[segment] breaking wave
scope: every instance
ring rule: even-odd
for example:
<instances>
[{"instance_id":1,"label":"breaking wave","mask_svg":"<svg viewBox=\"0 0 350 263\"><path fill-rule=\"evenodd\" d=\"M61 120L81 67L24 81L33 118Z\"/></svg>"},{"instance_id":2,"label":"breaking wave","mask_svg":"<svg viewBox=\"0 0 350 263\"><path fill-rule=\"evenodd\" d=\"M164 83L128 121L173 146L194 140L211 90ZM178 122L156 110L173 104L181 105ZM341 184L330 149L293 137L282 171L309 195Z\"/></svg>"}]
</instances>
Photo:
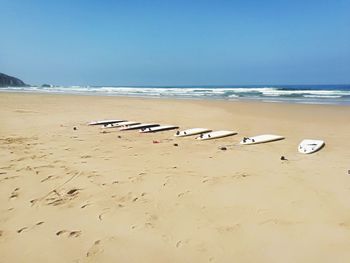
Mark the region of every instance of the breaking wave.
<instances>
[{"instance_id":1,"label":"breaking wave","mask_svg":"<svg viewBox=\"0 0 350 263\"><path fill-rule=\"evenodd\" d=\"M350 85L324 85L318 86L312 85L300 86L298 86L247 86L241 87L237 86L225 87L206 86L202 87L140 87L108 86L96 87L98 86L63 86L41 87L37 86L23 87L10 87L0 88L0 91L53 93L68 94L104 95L111 96L122 96L168 98L208 99L239 100L256 100L276 102L289 102L317 104L318 102L321 104L325 103L330 104L350 104Z\"/></svg>"}]
</instances>

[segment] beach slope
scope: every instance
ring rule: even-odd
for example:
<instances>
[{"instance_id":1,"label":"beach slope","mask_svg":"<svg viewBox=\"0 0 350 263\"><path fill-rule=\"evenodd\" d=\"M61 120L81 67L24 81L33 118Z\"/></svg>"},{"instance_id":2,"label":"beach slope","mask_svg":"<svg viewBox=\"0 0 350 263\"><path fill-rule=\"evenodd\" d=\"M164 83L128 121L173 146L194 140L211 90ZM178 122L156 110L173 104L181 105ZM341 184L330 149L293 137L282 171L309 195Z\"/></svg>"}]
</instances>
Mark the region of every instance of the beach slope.
<instances>
[{"instance_id":1,"label":"beach slope","mask_svg":"<svg viewBox=\"0 0 350 263\"><path fill-rule=\"evenodd\" d=\"M0 262L267 262L346 262L350 260L350 174L349 107L241 102L176 100L33 94L0 93ZM176 138L173 131L141 135L138 131L120 131L108 128L103 134L98 127L87 126L88 121L113 118L135 121L177 125L184 129L198 127L220 130L235 130L240 134L216 140L198 141L192 137ZM278 134L284 136L285 140L250 146L238 145L242 138L261 134ZM302 139L323 139L327 145L320 151L311 155L298 154L297 147ZM279 160L282 155L288 160ZM223 145L227 151L220 150Z\"/></svg>"}]
</instances>

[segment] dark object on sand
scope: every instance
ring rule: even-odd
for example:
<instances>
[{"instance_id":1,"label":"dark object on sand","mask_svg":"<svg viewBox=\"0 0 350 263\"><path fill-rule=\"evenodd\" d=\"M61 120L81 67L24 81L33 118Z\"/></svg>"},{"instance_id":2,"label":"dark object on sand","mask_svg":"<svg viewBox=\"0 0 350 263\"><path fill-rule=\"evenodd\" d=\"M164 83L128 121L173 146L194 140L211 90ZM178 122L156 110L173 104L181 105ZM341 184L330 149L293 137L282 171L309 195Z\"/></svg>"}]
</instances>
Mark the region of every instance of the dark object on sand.
<instances>
[{"instance_id":1,"label":"dark object on sand","mask_svg":"<svg viewBox=\"0 0 350 263\"><path fill-rule=\"evenodd\" d=\"M80 189L72 189L67 192L68 195L72 195L78 191Z\"/></svg>"},{"instance_id":2,"label":"dark object on sand","mask_svg":"<svg viewBox=\"0 0 350 263\"><path fill-rule=\"evenodd\" d=\"M77 127L73 127L73 130L77 130Z\"/></svg>"},{"instance_id":3,"label":"dark object on sand","mask_svg":"<svg viewBox=\"0 0 350 263\"><path fill-rule=\"evenodd\" d=\"M219 148L219 149L224 151L228 149L227 148L223 146Z\"/></svg>"},{"instance_id":4,"label":"dark object on sand","mask_svg":"<svg viewBox=\"0 0 350 263\"><path fill-rule=\"evenodd\" d=\"M173 146L178 146L178 144L176 143L174 143Z\"/></svg>"},{"instance_id":5,"label":"dark object on sand","mask_svg":"<svg viewBox=\"0 0 350 263\"><path fill-rule=\"evenodd\" d=\"M284 157L286 156L282 156L281 155L280 160L284 161L288 159Z\"/></svg>"},{"instance_id":6,"label":"dark object on sand","mask_svg":"<svg viewBox=\"0 0 350 263\"><path fill-rule=\"evenodd\" d=\"M154 140L153 139L153 144L161 143L159 142L161 141Z\"/></svg>"},{"instance_id":7,"label":"dark object on sand","mask_svg":"<svg viewBox=\"0 0 350 263\"><path fill-rule=\"evenodd\" d=\"M118 137L119 138L121 138L120 134Z\"/></svg>"}]
</instances>

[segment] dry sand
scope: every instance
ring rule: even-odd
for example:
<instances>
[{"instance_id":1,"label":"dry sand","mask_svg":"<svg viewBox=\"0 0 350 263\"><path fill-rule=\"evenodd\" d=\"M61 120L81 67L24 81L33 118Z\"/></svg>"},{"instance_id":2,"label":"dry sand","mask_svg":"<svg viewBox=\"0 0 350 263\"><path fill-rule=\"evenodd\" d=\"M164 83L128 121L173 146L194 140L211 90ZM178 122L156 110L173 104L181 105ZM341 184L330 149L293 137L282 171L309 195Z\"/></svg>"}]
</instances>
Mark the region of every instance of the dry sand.
<instances>
[{"instance_id":1,"label":"dry sand","mask_svg":"<svg viewBox=\"0 0 350 263\"><path fill-rule=\"evenodd\" d=\"M260 262L350 262L350 162L350 107L210 101L165 100L107 97L0 93L0 262ZM85 125L89 120L115 118L178 125L182 128L201 127L238 130L238 135L218 140L200 142L190 138L175 138L172 131L153 134L140 134L136 131L100 133L100 128ZM274 132L287 138L282 141L252 146L238 146L241 137ZM321 151L312 155L297 154L297 144L304 138L324 139L327 146ZM227 151L219 150L219 146L227 146ZM280 161L281 154L289 161ZM161 142L153 145L153 139Z\"/></svg>"}]
</instances>

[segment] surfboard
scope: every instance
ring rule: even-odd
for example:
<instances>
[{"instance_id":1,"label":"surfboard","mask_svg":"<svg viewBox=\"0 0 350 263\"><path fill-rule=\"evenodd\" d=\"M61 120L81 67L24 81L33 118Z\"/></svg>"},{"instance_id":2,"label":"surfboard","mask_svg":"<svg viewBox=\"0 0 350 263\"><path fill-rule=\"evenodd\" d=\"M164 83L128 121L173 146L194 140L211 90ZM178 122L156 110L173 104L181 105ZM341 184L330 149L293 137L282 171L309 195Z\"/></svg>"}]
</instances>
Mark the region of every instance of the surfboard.
<instances>
[{"instance_id":1,"label":"surfboard","mask_svg":"<svg viewBox=\"0 0 350 263\"><path fill-rule=\"evenodd\" d=\"M158 124L152 123L144 124L140 123L142 124L128 126L120 128L121 131L132 130L140 129L145 128L152 127L161 126Z\"/></svg>"},{"instance_id":2,"label":"surfboard","mask_svg":"<svg viewBox=\"0 0 350 263\"><path fill-rule=\"evenodd\" d=\"M191 136L203 133L211 132L211 130L210 129L202 128L192 128L190 129L184 130L176 132L176 134L174 136L178 137L182 137Z\"/></svg>"},{"instance_id":3,"label":"surfboard","mask_svg":"<svg viewBox=\"0 0 350 263\"><path fill-rule=\"evenodd\" d=\"M123 122L126 120L122 120L112 119L111 120L107 120L93 121L88 123L88 125L105 125L115 123Z\"/></svg>"},{"instance_id":4,"label":"surfboard","mask_svg":"<svg viewBox=\"0 0 350 263\"><path fill-rule=\"evenodd\" d=\"M146 133L155 132L171 130L179 128L177 127L179 126L168 125L165 125L161 126L149 127L140 129L139 133Z\"/></svg>"},{"instance_id":5,"label":"surfboard","mask_svg":"<svg viewBox=\"0 0 350 263\"><path fill-rule=\"evenodd\" d=\"M321 149L325 144L325 142L321 140L304 139L300 144L299 143L298 150L299 152L305 154L310 154L315 152Z\"/></svg>"},{"instance_id":6,"label":"surfboard","mask_svg":"<svg viewBox=\"0 0 350 263\"><path fill-rule=\"evenodd\" d=\"M199 140L205 140L216 139L225 137L237 134L237 132L233 131L226 131L220 130L222 131L215 131L207 133L202 133L200 136L195 139Z\"/></svg>"},{"instance_id":7,"label":"surfboard","mask_svg":"<svg viewBox=\"0 0 350 263\"><path fill-rule=\"evenodd\" d=\"M243 138L243 139L240 143L240 144L245 145L250 145L252 144L265 143L280 140L284 139L284 137L282 136L276 135L266 134L264 135L260 135L251 137L247 137Z\"/></svg>"},{"instance_id":8,"label":"surfboard","mask_svg":"<svg viewBox=\"0 0 350 263\"><path fill-rule=\"evenodd\" d=\"M136 125L140 124L140 122L128 121L123 121L125 122L121 122L115 123L107 124L101 127L102 129L115 128L121 127L125 126Z\"/></svg>"}]
</instances>

